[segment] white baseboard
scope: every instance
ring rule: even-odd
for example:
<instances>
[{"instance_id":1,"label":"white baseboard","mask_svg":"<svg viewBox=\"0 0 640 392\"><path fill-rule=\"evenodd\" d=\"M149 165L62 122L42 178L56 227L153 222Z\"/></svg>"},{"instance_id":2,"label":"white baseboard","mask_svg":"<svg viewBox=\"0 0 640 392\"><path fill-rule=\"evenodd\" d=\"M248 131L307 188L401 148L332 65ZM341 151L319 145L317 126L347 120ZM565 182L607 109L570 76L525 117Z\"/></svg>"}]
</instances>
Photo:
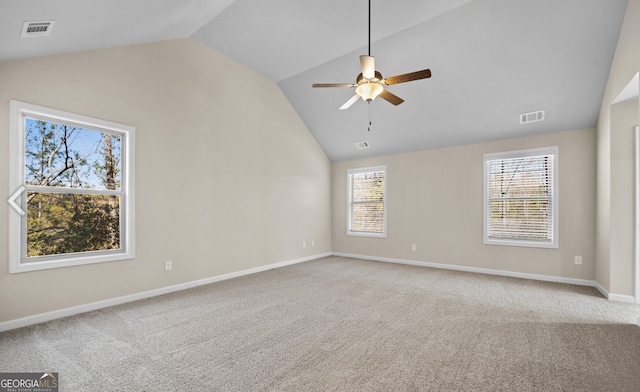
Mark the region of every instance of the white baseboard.
<instances>
[{"instance_id":1,"label":"white baseboard","mask_svg":"<svg viewBox=\"0 0 640 392\"><path fill-rule=\"evenodd\" d=\"M362 259L376 261L393 263L427 267L485 274L552 282L563 283L584 286L594 287L606 298L611 301L629 303L636 303L635 297L627 295L614 294L610 293L601 285L597 281L581 279L561 277L546 275L533 274L473 267L410 260L380 257L372 256L333 252L334 256Z\"/></svg>"},{"instance_id":2,"label":"white baseboard","mask_svg":"<svg viewBox=\"0 0 640 392\"><path fill-rule=\"evenodd\" d=\"M610 295L607 289L606 289L599 283L595 281L594 282L593 288L594 286L605 298L609 299Z\"/></svg>"},{"instance_id":3,"label":"white baseboard","mask_svg":"<svg viewBox=\"0 0 640 392\"><path fill-rule=\"evenodd\" d=\"M611 301L622 302L626 303L635 304L636 302L635 298L634 296L615 294L609 294L607 298Z\"/></svg>"},{"instance_id":4,"label":"white baseboard","mask_svg":"<svg viewBox=\"0 0 640 392\"><path fill-rule=\"evenodd\" d=\"M627 303L635 304L636 300L634 296L627 295L615 294L611 293L601 285L595 281L593 287L594 287L600 291L604 297L611 301Z\"/></svg>"},{"instance_id":5,"label":"white baseboard","mask_svg":"<svg viewBox=\"0 0 640 392\"><path fill-rule=\"evenodd\" d=\"M477 273L526 279L553 282L594 287L594 281L581 279L561 277L546 275L533 274L483 268L463 266L458 265L437 263L400 259L360 255L333 252L333 256L356 258L377 261L418 266L430 267L434 268Z\"/></svg>"},{"instance_id":6,"label":"white baseboard","mask_svg":"<svg viewBox=\"0 0 640 392\"><path fill-rule=\"evenodd\" d=\"M67 308L34 315L8 321L0 322L0 332L23 327L91 311L125 303L183 290L212 283L252 274L286 266L309 261L329 256L331 256L331 252L291 260L267 265L203 279L179 284L120 297L95 302Z\"/></svg>"}]
</instances>

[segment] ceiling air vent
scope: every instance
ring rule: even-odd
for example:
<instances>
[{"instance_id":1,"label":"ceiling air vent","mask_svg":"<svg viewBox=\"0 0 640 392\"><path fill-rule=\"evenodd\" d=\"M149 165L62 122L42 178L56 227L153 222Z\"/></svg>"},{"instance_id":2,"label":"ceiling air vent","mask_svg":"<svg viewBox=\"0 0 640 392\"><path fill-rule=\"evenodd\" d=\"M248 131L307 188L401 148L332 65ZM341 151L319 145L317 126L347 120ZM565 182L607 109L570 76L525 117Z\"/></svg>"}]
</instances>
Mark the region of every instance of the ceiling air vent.
<instances>
[{"instance_id":1,"label":"ceiling air vent","mask_svg":"<svg viewBox=\"0 0 640 392\"><path fill-rule=\"evenodd\" d=\"M361 141L363 142L359 142L355 143L356 148L359 150L365 149L369 148L369 143L366 141Z\"/></svg>"},{"instance_id":2,"label":"ceiling air vent","mask_svg":"<svg viewBox=\"0 0 640 392\"><path fill-rule=\"evenodd\" d=\"M524 124L534 122L543 121L545 116L545 112L546 111L542 110L540 111L532 112L528 113L520 114L520 124Z\"/></svg>"},{"instance_id":3,"label":"ceiling air vent","mask_svg":"<svg viewBox=\"0 0 640 392\"><path fill-rule=\"evenodd\" d=\"M34 37L46 36L50 35L51 31L55 21L33 21L31 22L24 22L21 35L21 38Z\"/></svg>"}]
</instances>

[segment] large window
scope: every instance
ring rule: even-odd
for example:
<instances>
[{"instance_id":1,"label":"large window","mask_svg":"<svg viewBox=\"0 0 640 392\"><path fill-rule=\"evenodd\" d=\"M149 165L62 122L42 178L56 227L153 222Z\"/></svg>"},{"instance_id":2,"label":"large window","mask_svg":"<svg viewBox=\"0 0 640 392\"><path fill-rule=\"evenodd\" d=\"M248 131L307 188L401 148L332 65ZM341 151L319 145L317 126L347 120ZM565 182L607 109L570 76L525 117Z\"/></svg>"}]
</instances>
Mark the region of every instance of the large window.
<instances>
[{"instance_id":1,"label":"large window","mask_svg":"<svg viewBox=\"0 0 640 392\"><path fill-rule=\"evenodd\" d=\"M381 237L386 237L386 166L374 167L348 170L348 227L347 234L352 235Z\"/></svg>"},{"instance_id":2,"label":"large window","mask_svg":"<svg viewBox=\"0 0 640 392\"><path fill-rule=\"evenodd\" d=\"M20 272L134 258L134 221L133 168L134 128L128 126L11 100L10 159L10 182L12 195L9 201L14 210L10 212L10 273Z\"/></svg>"},{"instance_id":3,"label":"large window","mask_svg":"<svg viewBox=\"0 0 640 392\"><path fill-rule=\"evenodd\" d=\"M484 244L558 248L558 147L545 148L489 154L484 154Z\"/></svg>"}]
</instances>

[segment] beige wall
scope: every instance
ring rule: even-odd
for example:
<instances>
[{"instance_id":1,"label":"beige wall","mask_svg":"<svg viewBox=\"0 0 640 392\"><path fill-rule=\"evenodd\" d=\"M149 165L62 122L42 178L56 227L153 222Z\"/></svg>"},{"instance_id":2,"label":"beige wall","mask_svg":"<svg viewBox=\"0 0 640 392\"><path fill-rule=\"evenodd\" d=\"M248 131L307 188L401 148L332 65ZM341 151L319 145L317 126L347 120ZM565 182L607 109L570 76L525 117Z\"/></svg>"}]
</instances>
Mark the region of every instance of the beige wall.
<instances>
[{"instance_id":1,"label":"beige wall","mask_svg":"<svg viewBox=\"0 0 640 392\"><path fill-rule=\"evenodd\" d=\"M311 256L331 251L331 163L306 128L276 84L190 38L141 45L0 63L0 200L9 198L8 175L8 103L13 99L130 125L136 127L136 259L131 260L8 275L7 224L0 225L0 322L27 316L257 267ZM8 222L9 206L4 201L0 206L0 222ZM173 272L164 272L164 260L173 260Z\"/></svg>"},{"instance_id":2,"label":"beige wall","mask_svg":"<svg viewBox=\"0 0 640 392\"><path fill-rule=\"evenodd\" d=\"M595 170L596 136L594 128L530 137L352 161L333 163L333 252L472 267L521 273L590 280L594 279L595 255ZM542 147L559 145L560 215L559 249L549 249L483 245L483 154L488 153ZM346 236L347 203L346 169L379 165L387 165L387 188L388 234L387 239ZM583 255L583 265L574 265L574 255ZM416 252L411 250L412 243L417 245Z\"/></svg>"},{"instance_id":3,"label":"beige wall","mask_svg":"<svg viewBox=\"0 0 640 392\"><path fill-rule=\"evenodd\" d=\"M631 127L640 120L640 107L637 100L633 102L611 106L612 103L629 82L640 69L640 0L629 0L628 6L615 53L602 103L597 129L597 163L598 167L597 202L596 281L612 294L618 295L631 296L634 289L631 281L635 273L629 249L633 249L631 228L628 220L633 216L632 191L632 178L628 173L633 170L633 156L630 141Z\"/></svg>"},{"instance_id":4,"label":"beige wall","mask_svg":"<svg viewBox=\"0 0 640 392\"><path fill-rule=\"evenodd\" d=\"M610 228L610 274L611 282L615 282L614 294L634 295L634 225L634 126L638 124L638 101L634 100L613 105L611 109L611 133L610 144L612 153L610 165L611 169L610 176L612 186L610 196L610 220L614 223Z\"/></svg>"}]
</instances>

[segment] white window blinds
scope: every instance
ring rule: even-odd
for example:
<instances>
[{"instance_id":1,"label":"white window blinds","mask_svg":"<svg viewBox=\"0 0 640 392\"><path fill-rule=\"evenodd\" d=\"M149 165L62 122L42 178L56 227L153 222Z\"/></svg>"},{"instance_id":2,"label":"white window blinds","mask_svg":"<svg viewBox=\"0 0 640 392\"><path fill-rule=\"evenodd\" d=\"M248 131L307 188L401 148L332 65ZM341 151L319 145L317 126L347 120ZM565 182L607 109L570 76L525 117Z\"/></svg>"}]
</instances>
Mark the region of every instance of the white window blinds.
<instances>
[{"instance_id":1,"label":"white window blinds","mask_svg":"<svg viewBox=\"0 0 640 392\"><path fill-rule=\"evenodd\" d=\"M378 236L386 236L385 207L385 181L386 167L382 166L381 167L358 169L352 169L348 171L348 206L349 210L348 217L348 234L353 235Z\"/></svg>"},{"instance_id":2,"label":"white window blinds","mask_svg":"<svg viewBox=\"0 0 640 392\"><path fill-rule=\"evenodd\" d=\"M557 191L556 187L557 171L557 147L531 150L500 154L485 154L485 243L499 243L510 245L557 247L557 232L556 228L557 214Z\"/></svg>"}]
</instances>

